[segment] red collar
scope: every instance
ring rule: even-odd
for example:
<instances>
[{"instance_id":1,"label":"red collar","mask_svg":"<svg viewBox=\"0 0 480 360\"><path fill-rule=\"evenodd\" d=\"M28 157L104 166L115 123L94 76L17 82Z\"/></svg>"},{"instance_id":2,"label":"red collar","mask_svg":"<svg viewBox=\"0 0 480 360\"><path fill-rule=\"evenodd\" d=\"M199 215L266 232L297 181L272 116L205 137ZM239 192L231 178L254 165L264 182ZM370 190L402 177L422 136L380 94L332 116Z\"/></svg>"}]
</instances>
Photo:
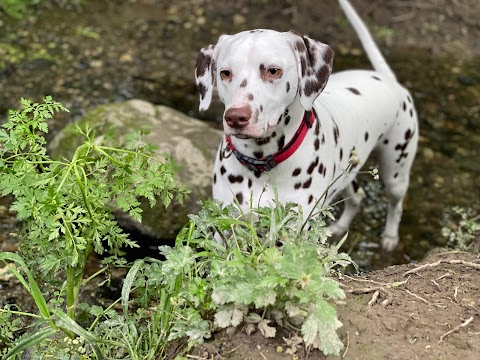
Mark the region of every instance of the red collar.
<instances>
[{"instance_id":1,"label":"red collar","mask_svg":"<svg viewBox=\"0 0 480 360\"><path fill-rule=\"evenodd\" d=\"M228 149L234 154L241 164L247 167L252 171L259 172L269 171L285 160L292 156L302 143L308 131L312 126L316 118L314 111L306 111L299 127L294 135L286 145L274 154L258 159L244 155L237 150L233 144L230 136L226 136L226 141Z\"/></svg>"}]
</instances>

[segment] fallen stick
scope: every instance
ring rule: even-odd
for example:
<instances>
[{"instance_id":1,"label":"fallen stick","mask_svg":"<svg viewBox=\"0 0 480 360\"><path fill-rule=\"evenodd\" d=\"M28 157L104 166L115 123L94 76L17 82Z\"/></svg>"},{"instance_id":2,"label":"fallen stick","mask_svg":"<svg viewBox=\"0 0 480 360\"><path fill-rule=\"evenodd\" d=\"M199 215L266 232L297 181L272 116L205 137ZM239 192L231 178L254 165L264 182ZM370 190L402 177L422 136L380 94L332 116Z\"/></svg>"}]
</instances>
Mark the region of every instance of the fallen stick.
<instances>
[{"instance_id":1,"label":"fallen stick","mask_svg":"<svg viewBox=\"0 0 480 360\"><path fill-rule=\"evenodd\" d=\"M473 321L474 317L472 315L471 317L466 320L466 321L452 329L444 334L440 337L439 342L444 340L447 337L453 333L461 330L461 328L463 328L467 326Z\"/></svg>"},{"instance_id":2,"label":"fallen stick","mask_svg":"<svg viewBox=\"0 0 480 360\"><path fill-rule=\"evenodd\" d=\"M472 267L476 269L480 270L480 264L478 263L469 262L462 260L445 260L441 259L436 262L432 263L428 263L417 267L408 271L406 271L403 275L403 277L426 269L438 266L443 263L446 264L451 264L453 265L458 264Z\"/></svg>"}]
</instances>

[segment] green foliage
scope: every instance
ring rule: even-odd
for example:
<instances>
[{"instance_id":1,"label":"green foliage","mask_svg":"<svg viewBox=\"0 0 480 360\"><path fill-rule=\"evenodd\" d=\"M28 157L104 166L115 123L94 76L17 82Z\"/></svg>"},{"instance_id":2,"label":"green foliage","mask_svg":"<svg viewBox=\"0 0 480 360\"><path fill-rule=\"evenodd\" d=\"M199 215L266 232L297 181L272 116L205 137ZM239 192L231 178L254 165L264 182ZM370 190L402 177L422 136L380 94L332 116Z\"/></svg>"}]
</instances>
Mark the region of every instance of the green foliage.
<instances>
[{"instance_id":1,"label":"green foliage","mask_svg":"<svg viewBox=\"0 0 480 360\"><path fill-rule=\"evenodd\" d=\"M8 15L12 17L17 19L21 19L25 17L33 7L44 4L51 6L52 4L56 4L60 6L64 6L69 5L79 6L84 0L0 0L0 8Z\"/></svg>"},{"instance_id":2,"label":"green foliage","mask_svg":"<svg viewBox=\"0 0 480 360\"><path fill-rule=\"evenodd\" d=\"M288 327L300 328L306 345L318 348L327 354L338 354L343 346L335 331L340 327L332 301L343 299L345 295L338 282L331 277L331 270L337 266L345 266L351 263L349 256L338 252L340 245L329 246L326 241L329 234L323 218L330 215L328 211L321 212L304 223L302 212L296 204L281 205L278 201L273 208L250 209L249 213L242 213L234 206L223 207L219 202L205 202L198 215L191 215L190 224L179 234L175 248L162 247L161 251L166 261L148 264L143 270L143 275L139 278L138 289L162 289L145 295L144 290L137 294L139 301L153 300L164 291L171 291L171 302L177 307L171 318L173 325L169 336L170 340L187 337L192 345L210 337L211 331L218 328L235 327L243 323L269 337L274 337L276 330L273 323ZM223 234L225 246L218 245L214 234ZM213 321L214 327L209 327L207 321Z\"/></svg>"},{"instance_id":3,"label":"green foliage","mask_svg":"<svg viewBox=\"0 0 480 360\"><path fill-rule=\"evenodd\" d=\"M472 210L456 206L452 208L450 212L448 212L446 222L448 223L442 229L442 235L447 238L450 245L457 249L464 251L473 251L480 252L480 216L475 216Z\"/></svg>"},{"instance_id":4,"label":"green foliage","mask_svg":"<svg viewBox=\"0 0 480 360\"><path fill-rule=\"evenodd\" d=\"M12 313L8 311L11 307L7 307L7 311L4 312L0 312L0 357L4 358L7 353L13 346L15 338L15 334L22 329L21 324L21 319L17 317L14 317Z\"/></svg>"},{"instance_id":5,"label":"green foliage","mask_svg":"<svg viewBox=\"0 0 480 360\"><path fill-rule=\"evenodd\" d=\"M114 208L122 209L136 219L141 221L141 211L139 197L145 197L153 207L158 197L166 207L175 198L181 202L187 193L186 188L176 185L170 163L158 161L152 157L153 147L143 143L139 134L125 136L122 148L100 144L92 138L90 130L80 131L85 137L85 142L76 149L71 159L53 160L47 155L45 133L49 131L46 121L58 111L68 111L61 104L46 96L43 103L35 103L22 99L23 111L10 111L8 122L0 128L0 191L2 195L14 195L14 200L11 207L22 222L21 245L22 258L15 254L0 253L0 261L10 264L9 269L21 282L36 302L40 315L20 313L39 319L42 330L22 338L12 351L13 355L28 347L40 344L60 328L72 339L81 335L90 343L90 347L97 352L92 344L99 340L74 322L78 307L78 294L81 287L87 258L92 251L101 254L108 252L110 256L104 261L106 265L100 272L104 272L113 266L126 263L121 257L122 248L137 246L120 228L112 214ZM29 269L37 269L35 277L49 284L59 299L47 303ZM60 308L63 302L66 306L67 315Z\"/></svg>"},{"instance_id":6,"label":"green foliage","mask_svg":"<svg viewBox=\"0 0 480 360\"><path fill-rule=\"evenodd\" d=\"M26 13L29 7L37 4L42 0L0 0L0 7L10 16L19 19L23 17Z\"/></svg>"},{"instance_id":7,"label":"green foliage","mask_svg":"<svg viewBox=\"0 0 480 360\"><path fill-rule=\"evenodd\" d=\"M21 251L25 261L18 254L0 253L0 258L33 298L38 309L38 315L0 308L2 318L15 314L35 318L35 329L14 340L17 324L0 327L0 335L7 345L2 354L7 358L17 357L26 349L44 358L73 359L164 359L178 343L190 346L203 342L217 329L245 325L249 331L258 331L268 338L276 335L276 325L299 330L307 346L320 349L326 354L338 354L343 346L336 332L340 325L333 303L346 295L332 275L336 267L351 264L350 256L338 252L341 244L329 245L325 218L333 216L328 210L316 209L305 220L301 206L276 202L274 206L243 211L237 206L224 206L218 201L204 202L198 214L190 216L190 222L177 236L175 247L159 247L165 260L145 259L135 261L125 279L121 298L106 308L79 303L78 294L83 281L85 262L92 251L111 254L105 261L106 269L125 264L121 257L121 247L136 245L121 231L111 213L112 208L121 208L137 219L141 219L140 197L145 197L153 206L158 197L166 207L174 197L181 201L187 192L175 184L169 163L161 163L151 158L152 148L142 142L140 135L125 136L122 148L101 144L94 140L89 129L81 131L86 141L76 149L71 159L53 160L47 155L43 134L49 130L45 121L64 107L47 96L41 105L22 99L23 111L11 111L9 120L0 131L0 190L3 195L13 194L13 208L24 225L21 237ZM47 282L52 296L50 300L45 298L35 278ZM88 328L82 327L75 319L80 310L89 317ZM34 278L32 268L39 270Z\"/></svg>"},{"instance_id":8,"label":"green foliage","mask_svg":"<svg viewBox=\"0 0 480 360\"><path fill-rule=\"evenodd\" d=\"M88 129L83 133L86 142L77 148L71 160L54 161L47 155L43 133L49 131L45 119L51 118L56 110L67 110L48 96L43 104L33 104L27 100L22 100L24 111L11 111L9 120L0 131L0 141L3 145L0 151L0 190L3 196L13 194L15 199L11 208L24 223L27 230L23 233L22 252L50 282L57 277L59 272L73 266L82 269L91 250L101 254L108 250L113 256L119 256L122 246L137 247L119 227L112 214L112 208L120 208L137 220L141 221L141 211L139 197L145 197L153 207L158 195L167 207L176 193L177 200L182 201L186 191L176 186L170 163L162 163L152 158L153 148L143 143L139 136L127 137L124 149L100 145L94 142Z\"/></svg>"}]
</instances>

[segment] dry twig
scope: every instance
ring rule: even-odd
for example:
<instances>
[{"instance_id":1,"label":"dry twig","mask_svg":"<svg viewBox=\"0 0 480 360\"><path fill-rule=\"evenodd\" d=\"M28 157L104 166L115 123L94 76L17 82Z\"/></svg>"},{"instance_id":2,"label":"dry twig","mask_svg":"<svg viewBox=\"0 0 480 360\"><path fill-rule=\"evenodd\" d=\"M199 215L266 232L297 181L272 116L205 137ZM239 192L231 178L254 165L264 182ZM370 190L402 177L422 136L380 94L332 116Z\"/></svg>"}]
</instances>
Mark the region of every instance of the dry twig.
<instances>
[{"instance_id":1,"label":"dry twig","mask_svg":"<svg viewBox=\"0 0 480 360\"><path fill-rule=\"evenodd\" d=\"M460 331L461 329L467 326L473 321L474 317L472 315L471 317L461 324L455 327L441 336L439 340L439 342L444 340L447 336L451 335L452 333Z\"/></svg>"},{"instance_id":2,"label":"dry twig","mask_svg":"<svg viewBox=\"0 0 480 360\"><path fill-rule=\"evenodd\" d=\"M407 289L405 289L406 292L411 295L429 305L431 304L425 299L413 293Z\"/></svg>"},{"instance_id":3,"label":"dry twig","mask_svg":"<svg viewBox=\"0 0 480 360\"><path fill-rule=\"evenodd\" d=\"M342 359L345 358L346 355L349 348L349 333L347 330L347 342L345 350L343 354L342 355Z\"/></svg>"},{"instance_id":4,"label":"dry twig","mask_svg":"<svg viewBox=\"0 0 480 360\"><path fill-rule=\"evenodd\" d=\"M472 267L478 270L480 270L480 265L479 263L469 262L462 260L447 260L441 259L436 262L432 263L428 263L417 267L408 271L406 271L403 275L404 277L411 274L419 272L428 268L432 268L438 266L443 263L444 264L450 264L454 265L458 264Z\"/></svg>"},{"instance_id":5,"label":"dry twig","mask_svg":"<svg viewBox=\"0 0 480 360\"><path fill-rule=\"evenodd\" d=\"M380 292L379 290L376 290L372 296L371 300L368 302L367 306L371 307L372 306L376 303L379 296Z\"/></svg>"}]
</instances>

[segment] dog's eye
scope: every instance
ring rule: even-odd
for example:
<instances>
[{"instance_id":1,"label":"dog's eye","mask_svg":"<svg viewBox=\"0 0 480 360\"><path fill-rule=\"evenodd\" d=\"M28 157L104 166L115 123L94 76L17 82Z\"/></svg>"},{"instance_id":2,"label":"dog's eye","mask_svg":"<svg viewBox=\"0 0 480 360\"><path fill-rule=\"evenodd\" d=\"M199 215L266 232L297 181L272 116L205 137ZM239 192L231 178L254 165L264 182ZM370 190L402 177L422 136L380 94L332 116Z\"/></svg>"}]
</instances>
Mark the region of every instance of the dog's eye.
<instances>
[{"instance_id":1,"label":"dog's eye","mask_svg":"<svg viewBox=\"0 0 480 360\"><path fill-rule=\"evenodd\" d=\"M220 72L220 76L222 80L231 80L232 76L232 74L230 70L221 70Z\"/></svg>"},{"instance_id":2,"label":"dog's eye","mask_svg":"<svg viewBox=\"0 0 480 360\"><path fill-rule=\"evenodd\" d=\"M282 69L273 67L267 70L267 74L268 76L273 78L277 78L281 77L282 73L283 73Z\"/></svg>"}]
</instances>

